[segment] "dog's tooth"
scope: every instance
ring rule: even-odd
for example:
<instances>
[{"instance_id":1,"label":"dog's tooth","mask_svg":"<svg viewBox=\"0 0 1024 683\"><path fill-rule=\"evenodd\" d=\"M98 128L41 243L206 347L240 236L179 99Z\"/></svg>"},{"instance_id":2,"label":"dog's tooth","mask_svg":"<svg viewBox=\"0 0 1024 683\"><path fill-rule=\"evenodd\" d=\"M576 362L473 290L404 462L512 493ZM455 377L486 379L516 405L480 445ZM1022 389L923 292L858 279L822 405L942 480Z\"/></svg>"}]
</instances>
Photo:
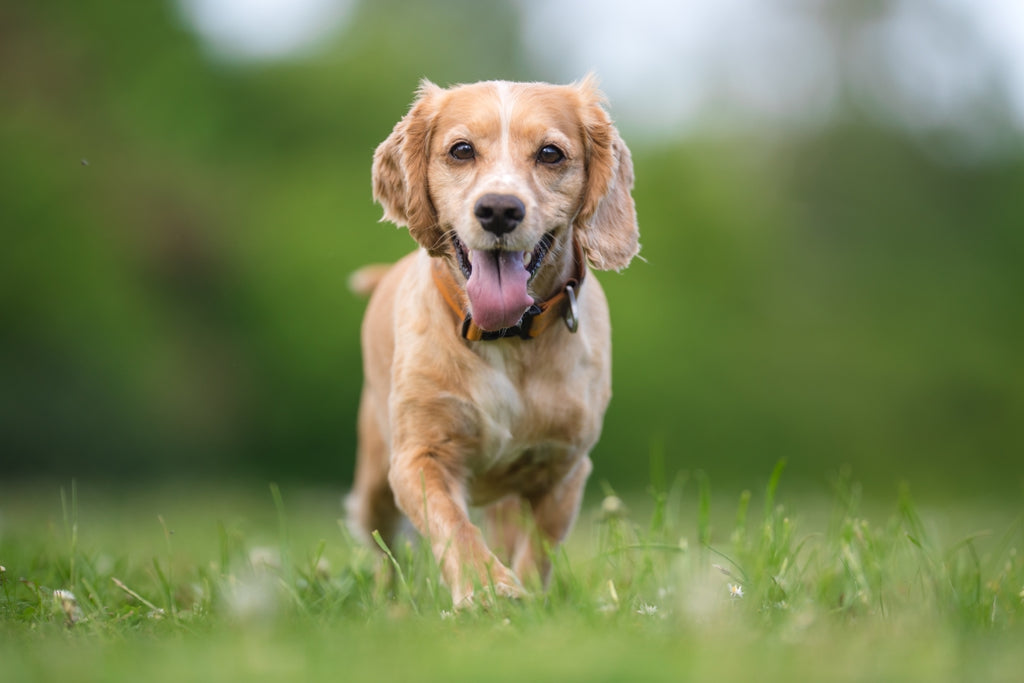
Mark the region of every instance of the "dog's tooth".
<instances>
[{"instance_id":1,"label":"dog's tooth","mask_svg":"<svg viewBox=\"0 0 1024 683\"><path fill-rule=\"evenodd\" d=\"M468 261L472 266L473 258L472 253L474 253L470 250L466 250L466 256Z\"/></svg>"},{"instance_id":2,"label":"dog's tooth","mask_svg":"<svg viewBox=\"0 0 1024 683\"><path fill-rule=\"evenodd\" d=\"M532 259L532 251L523 251L523 262L525 266L529 265Z\"/></svg>"}]
</instances>

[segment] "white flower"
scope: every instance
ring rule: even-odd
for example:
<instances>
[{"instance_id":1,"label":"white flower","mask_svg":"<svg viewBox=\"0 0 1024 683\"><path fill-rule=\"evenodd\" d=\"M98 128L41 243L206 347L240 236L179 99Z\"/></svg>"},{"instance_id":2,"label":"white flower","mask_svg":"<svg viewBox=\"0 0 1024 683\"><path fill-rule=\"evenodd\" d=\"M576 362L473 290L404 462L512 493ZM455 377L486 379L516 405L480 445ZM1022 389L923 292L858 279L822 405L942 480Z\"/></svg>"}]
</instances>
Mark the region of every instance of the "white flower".
<instances>
[{"instance_id":1,"label":"white flower","mask_svg":"<svg viewBox=\"0 0 1024 683\"><path fill-rule=\"evenodd\" d=\"M601 515L603 519L623 517L626 513L626 509L625 505L621 499L614 495L609 495L603 499L601 507Z\"/></svg>"},{"instance_id":2,"label":"white flower","mask_svg":"<svg viewBox=\"0 0 1024 683\"><path fill-rule=\"evenodd\" d=\"M742 586L738 584L734 584L730 583L728 586L730 597L735 598L742 598L744 595Z\"/></svg>"},{"instance_id":3,"label":"white flower","mask_svg":"<svg viewBox=\"0 0 1024 683\"><path fill-rule=\"evenodd\" d=\"M638 609L637 608L637 613L644 616L651 616L655 615L658 611L658 607L655 605L645 603L641 603Z\"/></svg>"},{"instance_id":4,"label":"white flower","mask_svg":"<svg viewBox=\"0 0 1024 683\"><path fill-rule=\"evenodd\" d=\"M82 619L84 615L77 602L75 595L69 590L57 589L52 592L57 605L64 614L69 626L74 624Z\"/></svg>"},{"instance_id":5,"label":"white flower","mask_svg":"<svg viewBox=\"0 0 1024 683\"><path fill-rule=\"evenodd\" d=\"M60 602L69 602L73 603L77 602L77 598L75 596L71 591L61 589L57 589L53 591L53 593L55 599Z\"/></svg>"},{"instance_id":6,"label":"white flower","mask_svg":"<svg viewBox=\"0 0 1024 683\"><path fill-rule=\"evenodd\" d=\"M281 559L279 551L273 548L264 546L257 546L250 549L249 554L249 560L252 567L257 570L279 570L281 567Z\"/></svg>"},{"instance_id":7,"label":"white flower","mask_svg":"<svg viewBox=\"0 0 1024 683\"><path fill-rule=\"evenodd\" d=\"M280 602L276 583L270 576L261 572L240 580L233 576L229 576L223 590L223 594L228 611L233 617L244 620L256 620L262 618L270 618L276 613Z\"/></svg>"}]
</instances>

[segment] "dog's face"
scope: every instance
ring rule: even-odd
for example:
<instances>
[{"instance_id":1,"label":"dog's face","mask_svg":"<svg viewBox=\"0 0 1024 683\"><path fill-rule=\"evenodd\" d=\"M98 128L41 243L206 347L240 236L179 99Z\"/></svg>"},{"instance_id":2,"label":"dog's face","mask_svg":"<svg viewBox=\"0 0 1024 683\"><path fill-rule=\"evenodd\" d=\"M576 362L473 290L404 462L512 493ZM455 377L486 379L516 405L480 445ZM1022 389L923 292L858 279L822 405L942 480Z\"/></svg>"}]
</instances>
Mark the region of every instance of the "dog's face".
<instances>
[{"instance_id":1,"label":"dog's face","mask_svg":"<svg viewBox=\"0 0 1024 683\"><path fill-rule=\"evenodd\" d=\"M531 83L487 82L442 89L425 81L411 110L374 154L374 197L384 205L385 218L409 227L413 237L433 255L449 257L466 279L465 286L474 320L483 330L513 327L536 299L542 299L565 280L572 268L573 240L578 240L595 268L624 268L638 250L638 233L630 191L633 179L630 155L601 106L601 96L590 79L569 87Z\"/></svg>"}]
</instances>

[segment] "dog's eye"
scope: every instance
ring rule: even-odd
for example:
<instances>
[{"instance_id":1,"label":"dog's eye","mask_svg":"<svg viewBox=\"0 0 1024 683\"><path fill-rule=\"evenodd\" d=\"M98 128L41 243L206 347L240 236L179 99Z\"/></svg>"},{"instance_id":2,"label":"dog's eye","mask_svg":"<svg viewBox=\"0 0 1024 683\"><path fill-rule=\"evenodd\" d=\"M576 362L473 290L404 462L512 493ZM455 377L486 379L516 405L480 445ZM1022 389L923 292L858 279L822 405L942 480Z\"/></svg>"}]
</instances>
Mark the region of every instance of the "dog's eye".
<instances>
[{"instance_id":1,"label":"dog's eye","mask_svg":"<svg viewBox=\"0 0 1024 683\"><path fill-rule=\"evenodd\" d=\"M475 156L475 150L471 144L465 141L454 144L449 151L450 156L457 160L463 161L472 160Z\"/></svg>"},{"instance_id":2,"label":"dog's eye","mask_svg":"<svg viewBox=\"0 0 1024 683\"><path fill-rule=\"evenodd\" d=\"M556 164L565 159L565 155L557 146L551 145L546 145L537 152L537 161L542 163L551 165Z\"/></svg>"}]
</instances>

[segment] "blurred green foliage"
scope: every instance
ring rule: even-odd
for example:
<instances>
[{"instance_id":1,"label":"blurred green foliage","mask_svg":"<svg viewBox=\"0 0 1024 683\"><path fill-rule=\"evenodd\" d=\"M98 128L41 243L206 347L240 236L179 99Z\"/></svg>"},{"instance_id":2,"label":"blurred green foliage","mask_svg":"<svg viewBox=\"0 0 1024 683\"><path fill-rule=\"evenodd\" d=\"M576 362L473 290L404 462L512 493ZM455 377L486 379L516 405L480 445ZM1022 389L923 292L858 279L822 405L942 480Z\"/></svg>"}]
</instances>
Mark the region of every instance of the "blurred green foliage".
<instances>
[{"instance_id":1,"label":"blurred green foliage","mask_svg":"<svg viewBox=\"0 0 1024 683\"><path fill-rule=\"evenodd\" d=\"M366 262L392 260L415 246L405 232L377 223L381 212L370 200L371 151L405 111L420 76L443 84L487 78L547 79L519 48L511 4L362 2L344 34L309 59L247 65L211 60L170 4L51 0L0 8L0 235L0 476L122 476L239 474L349 481L360 372L358 329L364 303L346 291L346 274ZM1024 322L1020 302L1024 287L1024 156L1007 154L997 162L951 163L921 141L866 122L853 111L816 133L696 137L634 146L644 261L602 279L611 301L615 331L615 395L595 458L597 477L625 487L647 483L652 452L663 454L669 469L704 469L719 481L749 481L786 456L791 480L825 480L847 463L866 481L900 478L970 495L1020 491L1024 469ZM487 20L508 30L477 31Z\"/></svg>"}]
</instances>

